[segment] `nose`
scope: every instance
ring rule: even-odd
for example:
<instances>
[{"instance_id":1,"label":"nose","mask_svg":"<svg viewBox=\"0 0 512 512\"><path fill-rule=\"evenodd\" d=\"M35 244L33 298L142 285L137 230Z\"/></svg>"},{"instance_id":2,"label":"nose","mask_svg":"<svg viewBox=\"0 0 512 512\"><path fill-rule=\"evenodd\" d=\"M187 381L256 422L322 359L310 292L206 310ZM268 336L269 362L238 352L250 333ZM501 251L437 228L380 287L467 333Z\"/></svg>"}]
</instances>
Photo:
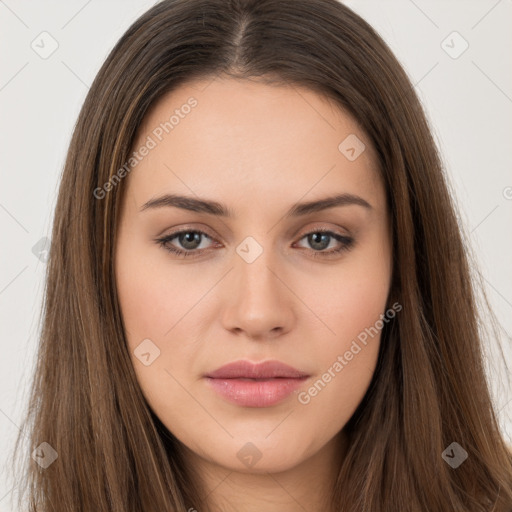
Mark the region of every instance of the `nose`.
<instances>
[{"instance_id":1,"label":"nose","mask_svg":"<svg viewBox=\"0 0 512 512\"><path fill-rule=\"evenodd\" d=\"M230 271L224 284L224 303L221 317L224 328L238 335L245 334L248 338L262 340L272 339L291 330L296 317L297 300L291 290L281 266L277 265L269 250L264 250L256 260L250 263L237 255L234 256L234 268Z\"/></svg>"}]
</instances>

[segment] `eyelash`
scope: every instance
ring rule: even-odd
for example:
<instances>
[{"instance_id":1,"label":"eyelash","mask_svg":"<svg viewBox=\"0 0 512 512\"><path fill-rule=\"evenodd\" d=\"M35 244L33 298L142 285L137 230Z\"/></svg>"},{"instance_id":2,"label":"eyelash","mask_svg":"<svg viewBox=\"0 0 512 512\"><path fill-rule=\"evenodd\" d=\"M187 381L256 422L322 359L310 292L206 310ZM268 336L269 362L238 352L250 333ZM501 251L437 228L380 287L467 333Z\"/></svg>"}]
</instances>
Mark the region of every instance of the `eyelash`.
<instances>
[{"instance_id":1,"label":"eyelash","mask_svg":"<svg viewBox=\"0 0 512 512\"><path fill-rule=\"evenodd\" d=\"M204 235L208 238L213 239L208 234L200 230L184 229L186 230L177 231L166 236L155 240L155 241L167 251L179 257L197 257L210 249L194 250L183 250L170 245L169 244L170 242L181 234L190 233L194 233ZM327 258L349 250L354 246L354 238L343 236L330 230L319 228L307 233L299 239L301 240L312 234L322 233L330 236L342 244L338 249L327 251L316 251L311 249L307 252L311 252L313 257L318 257Z\"/></svg>"}]
</instances>

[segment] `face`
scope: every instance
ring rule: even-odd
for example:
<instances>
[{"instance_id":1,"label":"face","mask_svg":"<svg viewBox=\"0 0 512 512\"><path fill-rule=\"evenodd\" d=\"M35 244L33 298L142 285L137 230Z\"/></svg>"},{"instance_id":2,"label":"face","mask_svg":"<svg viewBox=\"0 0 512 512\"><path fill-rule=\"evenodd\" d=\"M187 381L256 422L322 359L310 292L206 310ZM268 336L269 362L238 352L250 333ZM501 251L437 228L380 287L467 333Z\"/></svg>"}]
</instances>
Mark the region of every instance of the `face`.
<instances>
[{"instance_id":1,"label":"face","mask_svg":"<svg viewBox=\"0 0 512 512\"><path fill-rule=\"evenodd\" d=\"M193 83L174 90L152 108L139 129L131 171L118 186L126 187L118 228L115 259L116 279L130 356L142 391L151 409L186 448L201 459L236 471L272 472L290 469L332 445L366 393L375 369L391 278L391 237L385 194L371 143L353 119L323 97L307 89L228 79ZM321 202L338 196L338 201Z\"/></svg>"}]
</instances>

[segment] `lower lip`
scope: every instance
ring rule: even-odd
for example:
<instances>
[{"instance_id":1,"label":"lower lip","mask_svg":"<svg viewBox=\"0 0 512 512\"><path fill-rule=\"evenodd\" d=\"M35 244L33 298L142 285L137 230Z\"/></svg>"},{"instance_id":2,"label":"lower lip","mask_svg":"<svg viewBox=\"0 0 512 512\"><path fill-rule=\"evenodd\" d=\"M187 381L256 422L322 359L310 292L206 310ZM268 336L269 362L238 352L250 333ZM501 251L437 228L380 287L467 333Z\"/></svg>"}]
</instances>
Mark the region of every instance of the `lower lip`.
<instances>
[{"instance_id":1,"label":"lower lip","mask_svg":"<svg viewBox=\"0 0 512 512\"><path fill-rule=\"evenodd\" d=\"M299 378L272 378L263 380L226 379L206 377L206 380L213 389L229 401L238 405L248 407L268 407L276 404L287 398L290 394L301 386L307 377Z\"/></svg>"}]
</instances>

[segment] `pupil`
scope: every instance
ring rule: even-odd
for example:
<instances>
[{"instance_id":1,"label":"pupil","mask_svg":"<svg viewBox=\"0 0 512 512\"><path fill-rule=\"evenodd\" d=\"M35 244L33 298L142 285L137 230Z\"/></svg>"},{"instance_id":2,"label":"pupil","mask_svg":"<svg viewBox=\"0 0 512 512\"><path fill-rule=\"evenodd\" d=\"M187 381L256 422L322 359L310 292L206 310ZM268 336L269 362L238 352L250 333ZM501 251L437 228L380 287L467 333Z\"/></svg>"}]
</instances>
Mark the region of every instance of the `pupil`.
<instances>
[{"instance_id":1,"label":"pupil","mask_svg":"<svg viewBox=\"0 0 512 512\"><path fill-rule=\"evenodd\" d=\"M311 235L310 236L310 242L313 248L320 249L324 249L329 245L328 242L330 235L323 233L315 233ZM324 239L322 244L322 238Z\"/></svg>"},{"instance_id":2,"label":"pupil","mask_svg":"<svg viewBox=\"0 0 512 512\"><path fill-rule=\"evenodd\" d=\"M201 235L200 233L192 232L188 232L182 235L181 236L180 243L187 249L196 249L195 244L199 245L200 243L200 239ZM187 244L191 244L190 246Z\"/></svg>"}]
</instances>

